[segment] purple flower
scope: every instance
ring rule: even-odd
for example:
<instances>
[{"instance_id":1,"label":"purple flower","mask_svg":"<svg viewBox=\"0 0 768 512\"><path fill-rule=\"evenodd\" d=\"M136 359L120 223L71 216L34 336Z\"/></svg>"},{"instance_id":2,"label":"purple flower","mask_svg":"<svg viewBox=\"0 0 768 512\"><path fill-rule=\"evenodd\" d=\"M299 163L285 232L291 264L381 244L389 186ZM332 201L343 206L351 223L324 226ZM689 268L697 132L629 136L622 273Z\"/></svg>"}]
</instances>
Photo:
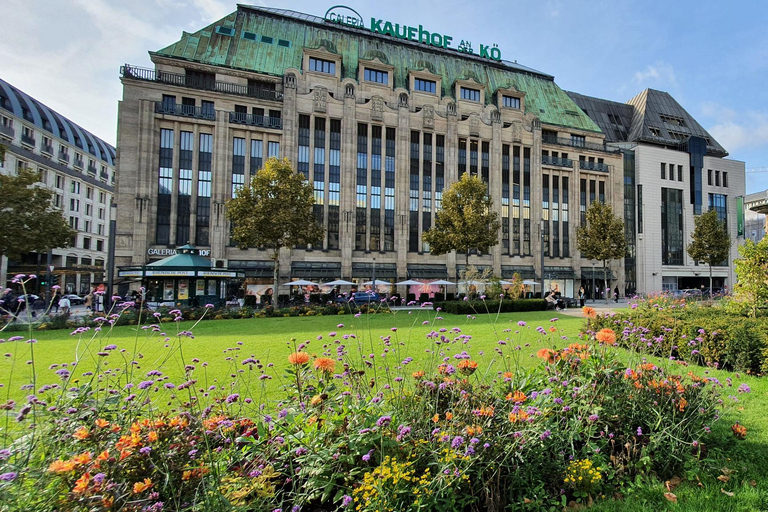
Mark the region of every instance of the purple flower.
<instances>
[{"instance_id":1,"label":"purple flower","mask_svg":"<svg viewBox=\"0 0 768 512\"><path fill-rule=\"evenodd\" d=\"M302 447L300 447L295 450L295 455L298 456L305 455L307 452L306 448Z\"/></svg>"},{"instance_id":2,"label":"purple flower","mask_svg":"<svg viewBox=\"0 0 768 512\"><path fill-rule=\"evenodd\" d=\"M461 446L464 442L464 438L460 436L455 436L451 443L451 447L455 449Z\"/></svg>"},{"instance_id":3,"label":"purple flower","mask_svg":"<svg viewBox=\"0 0 768 512\"><path fill-rule=\"evenodd\" d=\"M747 385L743 383L739 386L738 391L740 393L749 393L751 392L751 388Z\"/></svg>"},{"instance_id":4,"label":"purple flower","mask_svg":"<svg viewBox=\"0 0 768 512\"><path fill-rule=\"evenodd\" d=\"M637 436L640 437L643 435L642 429L643 428L639 427L637 429Z\"/></svg>"},{"instance_id":5,"label":"purple flower","mask_svg":"<svg viewBox=\"0 0 768 512\"><path fill-rule=\"evenodd\" d=\"M154 381L150 380L146 381L143 381L138 384L138 388L141 390L143 390L147 389L153 385L154 383Z\"/></svg>"},{"instance_id":6,"label":"purple flower","mask_svg":"<svg viewBox=\"0 0 768 512\"><path fill-rule=\"evenodd\" d=\"M392 417L388 415L384 415L386 416L382 416L377 420L376 425L379 427L385 427L391 423Z\"/></svg>"},{"instance_id":7,"label":"purple flower","mask_svg":"<svg viewBox=\"0 0 768 512\"><path fill-rule=\"evenodd\" d=\"M545 440L551 436L551 432L550 430L546 430L540 435L540 439L543 440Z\"/></svg>"},{"instance_id":8,"label":"purple flower","mask_svg":"<svg viewBox=\"0 0 768 512\"><path fill-rule=\"evenodd\" d=\"M374 451L374 449L371 449L368 453L362 456L362 460L366 462L369 462L371 458L371 456Z\"/></svg>"},{"instance_id":9,"label":"purple flower","mask_svg":"<svg viewBox=\"0 0 768 512\"><path fill-rule=\"evenodd\" d=\"M594 422L598 421L599 417L597 414L593 414L588 417L588 419L589 421Z\"/></svg>"},{"instance_id":10,"label":"purple flower","mask_svg":"<svg viewBox=\"0 0 768 512\"><path fill-rule=\"evenodd\" d=\"M152 450L151 447L147 446L140 448L139 453L140 453L144 455L148 455L151 451Z\"/></svg>"},{"instance_id":11,"label":"purple flower","mask_svg":"<svg viewBox=\"0 0 768 512\"><path fill-rule=\"evenodd\" d=\"M230 394L225 400L226 403L230 404L235 402L239 399L240 395L236 393L232 394Z\"/></svg>"},{"instance_id":12,"label":"purple flower","mask_svg":"<svg viewBox=\"0 0 768 512\"><path fill-rule=\"evenodd\" d=\"M12 481L17 477L17 473L15 472L8 472L6 473L0 474L0 481L3 481L8 482Z\"/></svg>"},{"instance_id":13,"label":"purple flower","mask_svg":"<svg viewBox=\"0 0 768 512\"><path fill-rule=\"evenodd\" d=\"M352 504L353 500L353 498L352 497L348 495L344 495L342 498L342 507L347 508L345 507L349 507Z\"/></svg>"}]
</instances>

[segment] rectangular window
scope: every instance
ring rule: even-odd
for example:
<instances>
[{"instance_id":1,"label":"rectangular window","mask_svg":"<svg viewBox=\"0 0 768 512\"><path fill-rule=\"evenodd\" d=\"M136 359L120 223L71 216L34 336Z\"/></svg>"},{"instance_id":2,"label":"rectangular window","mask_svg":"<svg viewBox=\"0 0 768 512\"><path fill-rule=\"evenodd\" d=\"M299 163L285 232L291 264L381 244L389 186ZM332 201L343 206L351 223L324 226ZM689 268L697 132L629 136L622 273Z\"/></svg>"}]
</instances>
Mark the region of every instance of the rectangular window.
<instances>
[{"instance_id":1,"label":"rectangular window","mask_svg":"<svg viewBox=\"0 0 768 512\"><path fill-rule=\"evenodd\" d=\"M325 182L325 164L326 124L326 118L314 117L314 155L313 180L313 186L315 203L313 207L313 212L317 221L320 226L324 225Z\"/></svg>"},{"instance_id":2,"label":"rectangular window","mask_svg":"<svg viewBox=\"0 0 768 512\"><path fill-rule=\"evenodd\" d=\"M330 61L318 58L310 57L309 60L309 70L311 71L334 75L336 74L335 68L336 64L334 61Z\"/></svg>"},{"instance_id":3,"label":"rectangular window","mask_svg":"<svg viewBox=\"0 0 768 512\"><path fill-rule=\"evenodd\" d=\"M713 185L713 173L712 169L708 169L708 185L711 186Z\"/></svg>"},{"instance_id":4,"label":"rectangular window","mask_svg":"<svg viewBox=\"0 0 768 512\"><path fill-rule=\"evenodd\" d=\"M459 139L458 146L458 178L461 179L462 175L466 172L467 168L467 139Z\"/></svg>"},{"instance_id":5,"label":"rectangular window","mask_svg":"<svg viewBox=\"0 0 768 512\"><path fill-rule=\"evenodd\" d=\"M520 98L508 96L503 96L503 106L507 108L520 109Z\"/></svg>"},{"instance_id":6,"label":"rectangular window","mask_svg":"<svg viewBox=\"0 0 768 512\"><path fill-rule=\"evenodd\" d=\"M71 184L70 188L70 192L74 194L80 194L81 186L80 182L76 181L72 181Z\"/></svg>"},{"instance_id":7,"label":"rectangular window","mask_svg":"<svg viewBox=\"0 0 768 512\"><path fill-rule=\"evenodd\" d=\"M510 244L510 154L510 146L505 143L502 147L502 164L501 168L502 172L501 208L502 226L502 248L504 254L509 254Z\"/></svg>"},{"instance_id":8,"label":"rectangular window","mask_svg":"<svg viewBox=\"0 0 768 512\"><path fill-rule=\"evenodd\" d=\"M569 177L561 177L561 210L562 232L562 257L566 258L570 257L570 247L569 224Z\"/></svg>"},{"instance_id":9,"label":"rectangular window","mask_svg":"<svg viewBox=\"0 0 768 512\"><path fill-rule=\"evenodd\" d=\"M585 141L585 136L575 135L571 134L571 145L575 147L585 147L586 142Z\"/></svg>"},{"instance_id":10,"label":"rectangular window","mask_svg":"<svg viewBox=\"0 0 768 512\"><path fill-rule=\"evenodd\" d=\"M678 172L677 174L679 183L683 181L683 167L682 165L678 165L677 168Z\"/></svg>"},{"instance_id":11,"label":"rectangular window","mask_svg":"<svg viewBox=\"0 0 768 512\"><path fill-rule=\"evenodd\" d=\"M719 187L720 185L720 171L716 170L715 173L715 186Z\"/></svg>"},{"instance_id":12,"label":"rectangular window","mask_svg":"<svg viewBox=\"0 0 768 512\"><path fill-rule=\"evenodd\" d=\"M105 209L103 208L99 208L98 214L98 218L101 220L104 220L105 218Z\"/></svg>"},{"instance_id":13,"label":"rectangular window","mask_svg":"<svg viewBox=\"0 0 768 512\"><path fill-rule=\"evenodd\" d=\"M91 221L87 220L85 221L84 222L84 231L90 233L91 231L92 224Z\"/></svg>"},{"instance_id":14,"label":"rectangular window","mask_svg":"<svg viewBox=\"0 0 768 512\"><path fill-rule=\"evenodd\" d=\"M156 223L156 244L170 244L170 237L171 198L173 191L173 163L174 131L169 129L161 129L160 138L158 196L157 216Z\"/></svg>"},{"instance_id":15,"label":"rectangular window","mask_svg":"<svg viewBox=\"0 0 768 512\"><path fill-rule=\"evenodd\" d=\"M100 252L104 252L104 241L102 240L96 240L96 250Z\"/></svg>"},{"instance_id":16,"label":"rectangular window","mask_svg":"<svg viewBox=\"0 0 768 512\"><path fill-rule=\"evenodd\" d=\"M250 162L250 175L253 176L262 168L263 164L263 141L260 139L251 139Z\"/></svg>"},{"instance_id":17,"label":"rectangular window","mask_svg":"<svg viewBox=\"0 0 768 512\"><path fill-rule=\"evenodd\" d=\"M232 163L232 185L231 196L235 198L236 191L244 185L245 165L245 139L236 137L233 140Z\"/></svg>"},{"instance_id":18,"label":"rectangular window","mask_svg":"<svg viewBox=\"0 0 768 512\"><path fill-rule=\"evenodd\" d=\"M80 203L81 202L77 199L72 198L71 200L70 198L70 211L77 212L79 212Z\"/></svg>"},{"instance_id":19,"label":"rectangular window","mask_svg":"<svg viewBox=\"0 0 768 512\"><path fill-rule=\"evenodd\" d=\"M638 234L643 234L643 191L642 184L637 184L637 214L638 230Z\"/></svg>"},{"instance_id":20,"label":"rectangular window","mask_svg":"<svg viewBox=\"0 0 768 512\"><path fill-rule=\"evenodd\" d=\"M544 256L550 256L550 251L549 228L550 228L549 217L550 213L549 208L549 175L543 175L542 178L542 241Z\"/></svg>"},{"instance_id":21,"label":"rectangular window","mask_svg":"<svg viewBox=\"0 0 768 512\"><path fill-rule=\"evenodd\" d=\"M388 72L384 71L374 70L376 69L364 68L364 80L369 82L373 82L383 84L388 84Z\"/></svg>"},{"instance_id":22,"label":"rectangular window","mask_svg":"<svg viewBox=\"0 0 768 512\"><path fill-rule=\"evenodd\" d=\"M103 236L104 234L104 225L102 224L98 224L97 227L97 234Z\"/></svg>"},{"instance_id":23,"label":"rectangular window","mask_svg":"<svg viewBox=\"0 0 768 512\"><path fill-rule=\"evenodd\" d=\"M202 100L201 103L201 114L203 118L208 119L215 119L215 113L214 102L210 101Z\"/></svg>"},{"instance_id":24,"label":"rectangular window","mask_svg":"<svg viewBox=\"0 0 768 512\"><path fill-rule=\"evenodd\" d=\"M273 158L271 157L279 158L280 156L280 143L271 141L268 144L268 158Z\"/></svg>"},{"instance_id":25,"label":"rectangular window","mask_svg":"<svg viewBox=\"0 0 768 512\"><path fill-rule=\"evenodd\" d=\"M93 205L89 204L84 205L86 206L85 212L86 216L92 216L92 206Z\"/></svg>"},{"instance_id":26,"label":"rectangular window","mask_svg":"<svg viewBox=\"0 0 768 512\"><path fill-rule=\"evenodd\" d=\"M436 82L431 80L427 80L418 78L414 78L414 91L420 91L430 93L436 93Z\"/></svg>"},{"instance_id":27,"label":"rectangular window","mask_svg":"<svg viewBox=\"0 0 768 512\"><path fill-rule=\"evenodd\" d=\"M560 257L560 238L559 191L559 176L551 176L551 190L552 194L551 201L551 212L552 234L551 253L553 257Z\"/></svg>"},{"instance_id":28,"label":"rectangular window","mask_svg":"<svg viewBox=\"0 0 768 512\"><path fill-rule=\"evenodd\" d=\"M379 251L381 248L381 199L382 171L382 126L371 126L371 172L370 195L370 233L368 250L372 251Z\"/></svg>"},{"instance_id":29,"label":"rectangular window","mask_svg":"<svg viewBox=\"0 0 768 512\"><path fill-rule=\"evenodd\" d=\"M419 178L420 156L420 132L416 131L411 131L410 156L409 191L409 243L408 247L410 252L418 252L421 246L419 236L419 188L420 182Z\"/></svg>"},{"instance_id":30,"label":"rectangular window","mask_svg":"<svg viewBox=\"0 0 768 512\"><path fill-rule=\"evenodd\" d=\"M523 255L531 255L531 227L530 204L531 174L531 148L523 147L523 248Z\"/></svg>"},{"instance_id":31,"label":"rectangular window","mask_svg":"<svg viewBox=\"0 0 768 512\"><path fill-rule=\"evenodd\" d=\"M666 179L666 163L660 163L661 177L661 179Z\"/></svg>"},{"instance_id":32,"label":"rectangular window","mask_svg":"<svg viewBox=\"0 0 768 512\"><path fill-rule=\"evenodd\" d=\"M469 171L472 176L477 176L478 172L478 140L470 140L469 157Z\"/></svg>"},{"instance_id":33,"label":"rectangular window","mask_svg":"<svg viewBox=\"0 0 768 512\"><path fill-rule=\"evenodd\" d=\"M298 148L297 171L304 175L305 179L309 179L310 146L310 116L306 115L299 115L298 132Z\"/></svg>"},{"instance_id":34,"label":"rectangular window","mask_svg":"<svg viewBox=\"0 0 768 512\"><path fill-rule=\"evenodd\" d=\"M395 138L396 132L395 128L386 128L386 147L384 184L385 188L384 217L384 238L383 251L394 251L395 231L394 199L395 189ZM438 136L438 146L441 142L442 136Z\"/></svg>"},{"instance_id":35,"label":"rectangular window","mask_svg":"<svg viewBox=\"0 0 768 512\"><path fill-rule=\"evenodd\" d=\"M728 173L724 171L722 174L722 186L726 188L728 187L728 178L727 180Z\"/></svg>"},{"instance_id":36,"label":"rectangular window","mask_svg":"<svg viewBox=\"0 0 768 512\"><path fill-rule=\"evenodd\" d=\"M93 199L93 190L95 190L91 187L86 187L86 199Z\"/></svg>"},{"instance_id":37,"label":"rectangular window","mask_svg":"<svg viewBox=\"0 0 768 512\"><path fill-rule=\"evenodd\" d=\"M662 188L661 193L662 214L661 217L662 241L662 265L682 265L684 249L683 222L682 208L683 194L683 190Z\"/></svg>"},{"instance_id":38,"label":"rectangular window","mask_svg":"<svg viewBox=\"0 0 768 512\"><path fill-rule=\"evenodd\" d=\"M512 218L513 246L512 255L519 255L521 248L521 222L520 224L521 210L520 196L521 190L521 172L520 146L513 146L512 189Z\"/></svg>"},{"instance_id":39,"label":"rectangular window","mask_svg":"<svg viewBox=\"0 0 768 512\"><path fill-rule=\"evenodd\" d=\"M430 229L431 223L432 191L432 158L433 150L431 133L423 133L422 180L422 216L421 220L422 224L421 228L422 232ZM421 240L422 245L421 249L424 253L429 251L429 244Z\"/></svg>"},{"instance_id":40,"label":"rectangular window","mask_svg":"<svg viewBox=\"0 0 768 512\"><path fill-rule=\"evenodd\" d=\"M180 131L179 162L179 185L177 205L176 244L181 245L191 243L190 232L191 208L192 182L192 164L193 156L194 136L193 132L185 131Z\"/></svg>"},{"instance_id":41,"label":"rectangular window","mask_svg":"<svg viewBox=\"0 0 768 512\"><path fill-rule=\"evenodd\" d=\"M328 225L327 230L328 236L327 249L339 249L339 217L340 195L340 158L341 136L341 120L337 119L331 119L330 125L328 188Z\"/></svg>"},{"instance_id":42,"label":"rectangular window","mask_svg":"<svg viewBox=\"0 0 768 512\"><path fill-rule=\"evenodd\" d=\"M467 88L465 87L461 87L461 99L476 102L480 102L480 91L476 89Z\"/></svg>"},{"instance_id":43,"label":"rectangular window","mask_svg":"<svg viewBox=\"0 0 768 512\"><path fill-rule=\"evenodd\" d=\"M91 246L91 238L89 237L84 237L83 240L82 248L86 250L90 250Z\"/></svg>"},{"instance_id":44,"label":"rectangular window","mask_svg":"<svg viewBox=\"0 0 768 512\"><path fill-rule=\"evenodd\" d=\"M206 246L210 245L209 236L210 215L211 205L211 185L212 177L211 173L212 165L212 134L207 134L201 133L199 137L198 160L198 182L197 197L196 220L195 244L199 246Z\"/></svg>"},{"instance_id":45,"label":"rectangular window","mask_svg":"<svg viewBox=\"0 0 768 512\"><path fill-rule=\"evenodd\" d=\"M489 142L483 141L481 145L481 173L482 179L487 185L489 182L490 156L489 151L490 146Z\"/></svg>"},{"instance_id":46,"label":"rectangular window","mask_svg":"<svg viewBox=\"0 0 768 512\"><path fill-rule=\"evenodd\" d=\"M368 124L358 124L357 143L357 161L356 184L356 209L355 250L365 250L367 246L366 240L367 226L367 204L368 182Z\"/></svg>"}]
</instances>

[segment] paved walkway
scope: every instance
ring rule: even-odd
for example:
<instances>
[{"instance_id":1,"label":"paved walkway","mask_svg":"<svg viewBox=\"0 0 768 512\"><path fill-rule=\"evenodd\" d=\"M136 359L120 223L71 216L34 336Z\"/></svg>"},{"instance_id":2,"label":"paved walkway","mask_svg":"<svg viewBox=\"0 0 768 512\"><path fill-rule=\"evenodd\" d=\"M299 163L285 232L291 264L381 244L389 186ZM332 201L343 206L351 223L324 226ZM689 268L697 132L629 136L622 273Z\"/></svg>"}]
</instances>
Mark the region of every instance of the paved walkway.
<instances>
[{"instance_id":1,"label":"paved walkway","mask_svg":"<svg viewBox=\"0 0 768 512\"><path fill-rule=\"evenodd\" d=\"M598 314L626 309L629 303L627 299L619 299L619 303L615 303L612 299L607 304L604 299L601 300L595 300L594 302L589 300L585 301L585 306L594 308ZM582 316L582 310L580 306L560 310L560 313L566 314L572 316Z\"/></svg>"}]
</instances>

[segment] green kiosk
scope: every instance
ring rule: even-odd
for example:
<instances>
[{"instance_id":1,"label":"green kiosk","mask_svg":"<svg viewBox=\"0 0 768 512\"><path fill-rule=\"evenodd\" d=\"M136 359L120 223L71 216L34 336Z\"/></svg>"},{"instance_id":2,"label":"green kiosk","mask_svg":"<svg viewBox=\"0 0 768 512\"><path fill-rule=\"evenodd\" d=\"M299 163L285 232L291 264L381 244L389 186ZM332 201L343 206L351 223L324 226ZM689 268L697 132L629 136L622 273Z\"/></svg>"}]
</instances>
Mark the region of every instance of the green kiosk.
<instances>
[{"instance_id":1,"label":"green kiosk","mask_svg":"<svg viewBox=\"0 0 768 512\"><path fill-rule=\"evenodd\" d=\"M145 300L151 307L161 306L176 307L180 306L195 307L211 304L217 307L225 306L226 300L227 281L234 279L244 279L244 271L212 267L211 260L200 255L198 249L189 244L176 248L176 253L161 260L138 267L119 267L118 276L124 278L140 278L142 287L146 290Z\"/></svg>"}]
</instances>

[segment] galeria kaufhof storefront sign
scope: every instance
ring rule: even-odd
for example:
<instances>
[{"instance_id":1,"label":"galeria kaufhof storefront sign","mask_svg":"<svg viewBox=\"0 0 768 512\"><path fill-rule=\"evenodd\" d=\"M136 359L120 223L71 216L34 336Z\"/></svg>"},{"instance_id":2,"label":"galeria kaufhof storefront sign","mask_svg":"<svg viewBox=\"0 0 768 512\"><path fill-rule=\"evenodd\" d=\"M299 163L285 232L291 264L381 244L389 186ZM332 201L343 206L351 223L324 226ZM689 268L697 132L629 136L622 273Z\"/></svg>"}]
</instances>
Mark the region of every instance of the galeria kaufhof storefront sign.
<instances>
[{"instance_id":1,"label":"galeria kaufhof storefront sign","mask_svg":"<svg viewBox=\"0 0 768 512\"><path fill-rule=\"evenodd\" d=\"M454 37L436 32L428 32L422 25L412 26L396 23L372 17L367 28L362 17L354 10L346 6L338 5L328 9L324 17L327 22L358 29L369 30L377 34L388 35L395 38L426 44L437 48L454 49L462 53L477 55L482 58L498 61L502 60L501 51L496 44L490 45L479 44L479 53L474 52L471 41L461 40L457 47L453 46Z\"/></svg>"}]
</instances>

